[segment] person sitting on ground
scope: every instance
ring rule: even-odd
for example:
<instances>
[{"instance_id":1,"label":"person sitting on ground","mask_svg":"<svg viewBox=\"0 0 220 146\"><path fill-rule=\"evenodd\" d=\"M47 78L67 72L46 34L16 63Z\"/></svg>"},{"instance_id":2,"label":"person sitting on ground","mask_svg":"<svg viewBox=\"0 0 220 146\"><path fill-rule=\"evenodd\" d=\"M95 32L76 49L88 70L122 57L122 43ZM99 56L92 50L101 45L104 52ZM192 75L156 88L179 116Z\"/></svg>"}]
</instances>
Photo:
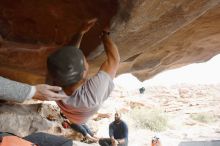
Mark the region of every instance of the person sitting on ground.
<instances>
[{"instance_id":1,"label":"person sitting on ground","mask_svg":"<svg viewBox=\"0 0 220 146\"><path fill-rule=\"evenodd\" d=\"M152 139L151 144L151 146L162 146L160 139L158 136L154 136Z\"/></svg>"},{"instance_id":2,"label":"person sitting on ground","mask_svg":"<svg viewBox=\"0 0 220 146\"><path fill-rule=\"evenodd\" d=\"M95 142L95 144L98 140L98 139L86 124L78 124L72 123L71 125L69 121L63 121L68 124L70 128L82 134L84 137L83 141L87 141L88 139L88 142L93 142L91 143Z\"/></svg>"},{"instance_id":3,"label":"person sitting on ground","mask_svg":"<svg viewBox=\"0 0 220 146\"><path fill-rule=\"evenodd\" d=\"M118 112L116 112L115 115L115 119L109 126L109 134L110 138L100 138L99 141L100 146L127 146L128 144L128 128L127 124L123 121L121 119L121 114Z\"/></svg>"},{"instance_id":4,"label":"person sitting on ground","mask_svg":"<svg viewBox=\"0 0 220 146\"><path fill-rule=\"evenodd\" d=\"M61 111L60 115L63 117L64 121L62 123L63 127L68 128L70 128L82 134L84 137L83 141L89 140L89 142L97 142L98 140L98 139L90 129L87 125L88 124L78 124L72 123L72 125L69 121Z\"/></svg>"},{"instance_id":5,"label":"person sitting on ground","mask_svg":"<svg viewBox=\"0 0 220 146\"><path fill-rule=\"evenodd\" d=\"M102 32L100 37L102 40L106 54L106 59L101 66L97 74L88 79L88 64L82 52L79 48L83 35L90 30L90 28L94 26L97 20L93 19L88 21L74 37L72 45L61 48L49 56L47 61L48 73L48 81L53 85L57 85L63 87L63 91L59 93L70 96L66 100L56 101L61 110L63 114L67 117L71 124L85 124L91 116L95 114L103 103L109 96L113 89L114 88L113 79L119 66L120 59L117 47L115 43L111 39L109 34L109 29L106 29Z\"/></svg>"}]
</instances>

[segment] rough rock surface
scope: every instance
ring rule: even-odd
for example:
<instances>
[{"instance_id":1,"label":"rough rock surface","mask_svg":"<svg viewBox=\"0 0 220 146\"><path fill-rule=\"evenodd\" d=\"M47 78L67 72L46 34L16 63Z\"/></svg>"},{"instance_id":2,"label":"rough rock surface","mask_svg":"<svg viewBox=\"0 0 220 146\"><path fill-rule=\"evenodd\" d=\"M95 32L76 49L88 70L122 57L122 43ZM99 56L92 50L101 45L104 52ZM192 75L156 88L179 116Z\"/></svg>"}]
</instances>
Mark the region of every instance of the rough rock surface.
<instances>
[{"instance_id":1,"label":"rough rock surface","mask_svg":"<svg viewBox=\"0 0 220 146\"><path fill-rule=\"evenodd\" d=\"M58 116L55 116L56 111L52 111L49 109L55 109L53 108L48 108L52 105L48 105L36 104L21 104L23 105L17 104L0 104L0 112L1 110L0 117L0 127L1 131L8 131L15 134L23 137L28 135L34 132L47 132L51 133L58 134L62 133L63 127L59 124L55 124L52 120L48 120L46 114L47 113L53 114L53 118Z\"/></svg>"},{"instance_id":2,"label":"rough rock surface","mask_svg":"<svg viewBox=\"0 0 220 146\"><path fill-rule=\"evenodd\" d=\"M35 132L43 132L48 133L59 136L64 136L73 140L73 146L87 146L89 145L85 143L81 143L80 141L83 137L82 135L70 129L64 129L61 124L63 120L59 114L59 108L54 104L43 103L35 104L7 104L3 103L5 104L0 104L0 128L2 132L9 132L19 136L22 137L26 136Z\"/></svg>"},{"instance_id":3,"label":"rough rock surface","mask_svg":"<svg viewBox=\"0 0 220 146\"><path fill-rule=\"evenodd\" d=\"M104 0L86 0L82 1L78 0L60 0L52 2L48 0L20 0L16 1L8 0L1 0L0 3L0 61L0 75L24 82L33 83L41 83L45 81L46 69L46 59L48 55L57 48L67 43L72 35L76 33L82 23L91 18L97 17L98 21L92 30L86 35L81 48L89 60L91 70L90 74L95 73L100 65L104 58L103 48L98 37L103 27L110 23L112 28L112 36L118 46L121 57L121 62L119 73L131 72L141 80L147 79L158 73L168 69L175 68L192 63L206 61L220 52L220 44L219 40L220 36L220 1L218 0L154 0L151 1L147 0Z\"/></svg>"}]
</instances>

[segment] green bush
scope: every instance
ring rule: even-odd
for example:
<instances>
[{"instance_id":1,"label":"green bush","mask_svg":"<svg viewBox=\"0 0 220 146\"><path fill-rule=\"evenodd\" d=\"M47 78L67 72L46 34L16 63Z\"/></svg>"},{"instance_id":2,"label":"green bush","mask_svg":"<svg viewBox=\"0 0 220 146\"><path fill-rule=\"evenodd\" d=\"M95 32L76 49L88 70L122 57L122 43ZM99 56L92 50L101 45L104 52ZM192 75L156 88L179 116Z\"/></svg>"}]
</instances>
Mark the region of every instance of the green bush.
<instances>
[{"instance_id":1,"label":"green bush","mask_svg":"<svg viewBox=\"0 0 220 146\"><path fill-rule=\"evenodd\" d=\"M162 131L166 129L167 125L167 119L165 115L162 111L158 110L152 110L141 108L143 109L135 109L130 112L130 117L134 120L135 124L136 127L139 128L145 129L149 129L153 131Z\"/></svg>"},{"instance_id":2,"label":"green bush","mask_svg":"<svg viewBox=\"0 0 220 146\"><path fill-rule=\"evenodd\" d=\"M217 121L216 120L215 114L214 116L212 113L199 113L197 114L191 114L190 116L193 120L204 123L209 123Z\"/></svg>"}]
</instances>

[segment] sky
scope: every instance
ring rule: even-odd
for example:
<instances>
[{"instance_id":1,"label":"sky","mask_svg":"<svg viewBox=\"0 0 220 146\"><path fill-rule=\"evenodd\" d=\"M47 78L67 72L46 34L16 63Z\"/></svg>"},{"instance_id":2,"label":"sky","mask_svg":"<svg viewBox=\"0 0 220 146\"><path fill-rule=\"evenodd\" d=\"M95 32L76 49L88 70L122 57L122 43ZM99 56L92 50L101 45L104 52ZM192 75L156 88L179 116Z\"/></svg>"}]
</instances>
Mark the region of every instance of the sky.
<instances>
[{"instance_id":1,"label":"sky","mask_svg":"<svg viewBox=\"0 0 220 146\"><path fill-rule=\"evenodd\" d=\"M172 85L184 83L195 84L213 84L220 83L220 54L214 57L208 61L204 63L200 63L188 65L180 68L163 72L159 74L158 74L152 78L143 82L140 82L137 78L130 74L125 74L118 76L115 80L114 78L114 83L120 86L124 87L128 89L133 89L138 88L143 86L158 85Z\"/></svg>"}]
</instances>

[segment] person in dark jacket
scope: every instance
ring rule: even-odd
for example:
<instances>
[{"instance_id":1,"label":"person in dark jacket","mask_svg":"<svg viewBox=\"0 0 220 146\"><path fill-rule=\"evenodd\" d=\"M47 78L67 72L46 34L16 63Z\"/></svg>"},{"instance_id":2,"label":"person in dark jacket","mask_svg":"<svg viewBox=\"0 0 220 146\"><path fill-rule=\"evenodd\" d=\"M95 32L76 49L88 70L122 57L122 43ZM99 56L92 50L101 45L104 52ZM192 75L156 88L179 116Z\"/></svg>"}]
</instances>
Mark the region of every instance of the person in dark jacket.
<instances>
[{"instance_id":1,"label":"person in dark jacket","mask_svg":"<svg viewBox=\"0 0 220 146\"><path fill-rule=\"evenodd\" d=\"M121 120L121 114L117 112L115 114L115 119L109 126L109 134L110 138L101 138L99 141L100 146L128 146L128 127L126 123L125 122Z\"/></svg>"}]
</instances>

